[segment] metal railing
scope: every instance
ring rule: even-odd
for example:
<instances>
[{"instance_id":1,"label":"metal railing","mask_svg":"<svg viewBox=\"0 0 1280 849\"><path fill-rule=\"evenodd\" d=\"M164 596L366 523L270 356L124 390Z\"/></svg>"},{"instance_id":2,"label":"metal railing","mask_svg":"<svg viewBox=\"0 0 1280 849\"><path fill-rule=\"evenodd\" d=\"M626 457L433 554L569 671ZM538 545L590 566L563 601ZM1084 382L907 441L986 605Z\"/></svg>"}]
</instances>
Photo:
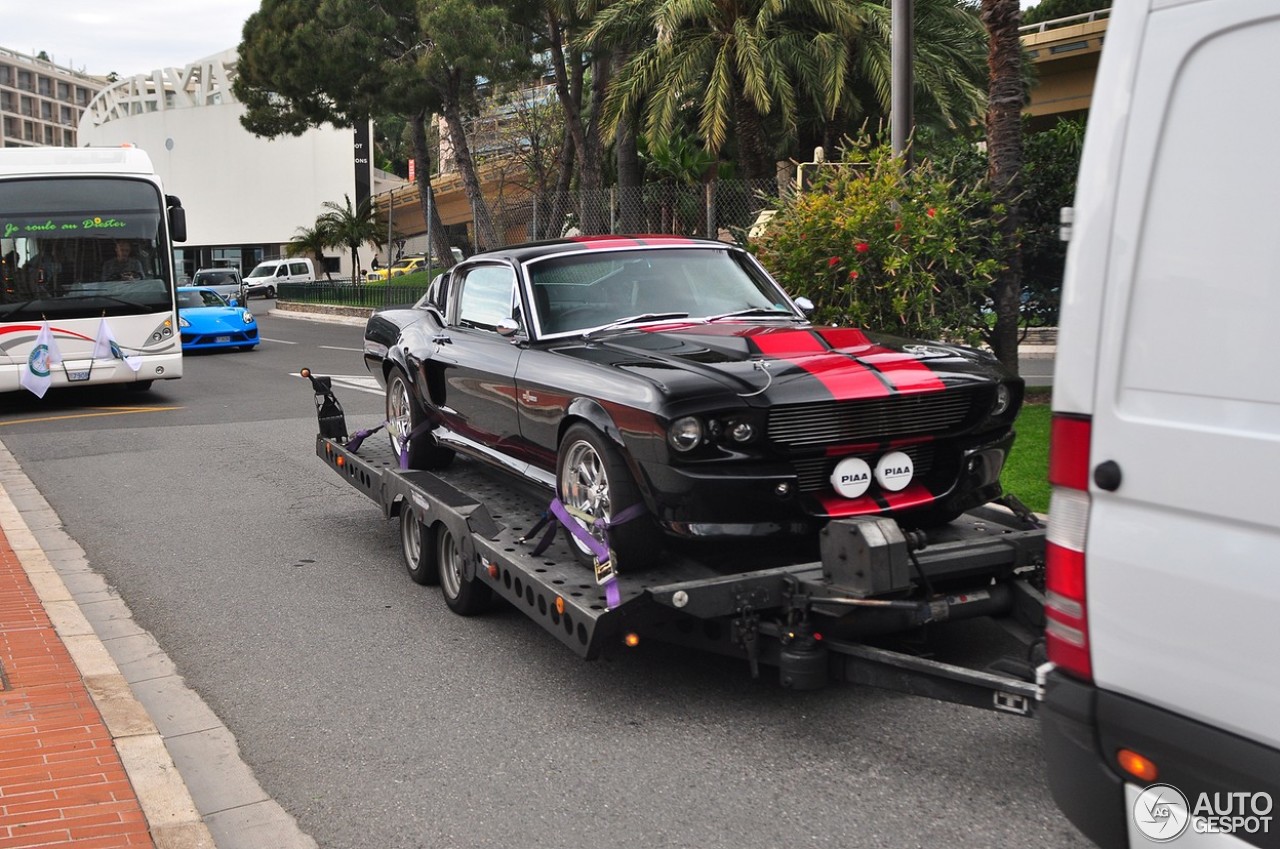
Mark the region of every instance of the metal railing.
<instances>
[{"instance_id":1,"label":"metal railing","mask_svg":"<svg viewBox=\"0 0 1280 849\"><path fill-rule=\"evenodd\" d=\"M427 291L427 285L404 285L377 283L354 283L336 280L301 284L282 284L277 290L277 300L297 303L380 309L397 306L408 306L419 300Z\"/></svg>"}]
</instances>

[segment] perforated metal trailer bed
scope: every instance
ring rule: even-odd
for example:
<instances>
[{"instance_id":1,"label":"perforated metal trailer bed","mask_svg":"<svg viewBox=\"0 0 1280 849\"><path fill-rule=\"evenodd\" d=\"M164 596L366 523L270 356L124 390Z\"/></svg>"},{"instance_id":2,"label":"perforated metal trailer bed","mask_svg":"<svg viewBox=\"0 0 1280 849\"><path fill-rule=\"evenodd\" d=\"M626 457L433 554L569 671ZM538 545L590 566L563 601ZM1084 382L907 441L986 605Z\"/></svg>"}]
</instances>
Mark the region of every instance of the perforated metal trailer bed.
<instances>
[{"instance_id":1,"label":"perforated metal trailer bed","mask_svg":"<svg viewBox=\"0 0 1280 849\"><path fill-rule=\"evenodd\" d=\"M461 616L481 613L497 598L512 604L584 659L648 638L744 658L753 675L763 666L776 667L783 686L807 690L835 680L859 683L1026 716L1034 715L1040 691L1034 671L1043 659L1043 528L1027 511L989 504L929 533L904 532L894 520L858 518L830 522L814 551L753 546L675 552L659 567L616 576L616 592L610 595L560 538L538 554L531 534L547 510L548 492L529 489L512 478L462 458L442 472L403 470L385 438L348 437L345 420L327 378L303 372L313 383L320 427L315 453L344 479L375 502L386 518L399 518L404 561L412 579L421 584L439 584L448 606ZM1017 652L979 669L941 662L914 651L899 651L876 643L976 616L991 618L1014 637Z\"/></svg>"}]
</instances>

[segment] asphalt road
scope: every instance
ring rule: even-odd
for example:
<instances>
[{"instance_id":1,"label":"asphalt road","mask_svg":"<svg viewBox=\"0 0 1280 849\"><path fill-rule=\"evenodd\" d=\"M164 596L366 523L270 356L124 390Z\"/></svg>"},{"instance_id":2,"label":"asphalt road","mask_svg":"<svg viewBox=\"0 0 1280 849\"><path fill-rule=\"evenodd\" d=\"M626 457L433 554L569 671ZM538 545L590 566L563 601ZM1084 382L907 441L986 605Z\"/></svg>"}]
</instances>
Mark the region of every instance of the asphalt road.
<instances>
[{"instance_id":1,"label":"asphalt road","mask_svg":"<svg viewBox=\"0 0 1280 849\"><path fill-rule=\"evenodd\" d=\"M401 565L396 526L314 457L315 418L309 386L294 375L300 367L353 378L339 394L354 428L381 420L382 396L361 390L360 327L261 316L263 343L256 352L188 356L185 377L141 394L95 391L53 393L42 402L22 392L0 398L0 437L107 580L231 731L261 784L324 849L397 849L401 847L683 847L747 849L781 847L1089 846L1055 808L1046 789L1036 721L844 685L800 694L751 677L743 664L650 643L606 661L583 662L512 608L468 620L450 614L436 590L412 584ZM947 656L981 655L1001 645L986 623L958 623L937 642Z\"/></svg>"}]
</instances>

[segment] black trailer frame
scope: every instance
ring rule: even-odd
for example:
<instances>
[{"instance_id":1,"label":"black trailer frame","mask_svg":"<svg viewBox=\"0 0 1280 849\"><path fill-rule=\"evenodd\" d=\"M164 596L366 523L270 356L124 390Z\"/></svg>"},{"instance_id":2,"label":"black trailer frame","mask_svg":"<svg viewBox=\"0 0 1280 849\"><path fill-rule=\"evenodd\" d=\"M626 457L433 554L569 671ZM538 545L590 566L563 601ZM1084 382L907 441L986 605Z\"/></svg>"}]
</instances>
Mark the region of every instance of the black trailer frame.
<instances>
[{"instance_id":1,"label":"black trailer frame","mask_svg":"<svg viewBox=\"0 0 1280 849\"><path fill-rule=\"evenodd\" d=\"M545 513L549 494L463 458L442 472L403 470L385 438L348 437L342 413L327 380L302 372L314 382L320 430L314 446L320 459L379 506L385 518L399 518L405 563L419 583L435 583L439 557L431 543L448 531L454 584L506 600L580 656L589 660L645 637L742 658L755 676L762 666L776 667L783 686L808 690L832 681L853 682L1025 716L1034 715L1042 691L1035 672L1043 658L1043 527L1025 508L988 505L928 533L903 531L894 520L862 518L832 521L822 533L820 558L797 563L793 552L752 549L753 568L743 569L738 554L678 554L638 575L618 574L616 603L611 607L604 589L559 538L538 555L527 537ZM877 645L879 638L918 632L943 621L990 616L1018 639L1024 655L1006 658L986 670L972 669ZM484 604L457 605L446 588L446 601L463 616L480 611Z\"/></svg>"}]
</instances>

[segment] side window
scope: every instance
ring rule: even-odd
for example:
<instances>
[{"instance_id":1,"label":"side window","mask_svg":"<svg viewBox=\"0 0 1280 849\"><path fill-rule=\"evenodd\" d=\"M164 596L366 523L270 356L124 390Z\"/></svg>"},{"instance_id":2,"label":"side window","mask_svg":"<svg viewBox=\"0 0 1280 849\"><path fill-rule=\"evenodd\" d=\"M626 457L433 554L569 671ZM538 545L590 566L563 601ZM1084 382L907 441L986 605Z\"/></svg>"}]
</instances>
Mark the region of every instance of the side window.
<instances>
[{"instance_id":1,"label":"side window","mask_svg":"<svg viewBox=\"0 0 1280 849\"><path fill-rule=\"evenodd\" d=\"M497 265L486 265L471 269L458 282L461 288L458 304L458 325L494 329L501 320L513 318L514 273L509 267Z\"/></svg>"},{"instance_id":2,"label":"side window","mask_svg":"<svg viewBox=\"0 0 1280 849\"><path fill-rule=\"evenodd\" d=\"M275 276L279 277L283 277L287 276L288 270L286 265L280 265L277 270Z\"/></svg>"},{"instance_id":3,"label":"side window","mask_svg":"<svg viewBox=\"0 0 1280 849\"><path fill-rule=\"evenodd\" d=\"M307 272L306 263L296 262L289 265L290 271L291 274L297 276L305 276Z\"/></svg>"}]
</instances>

